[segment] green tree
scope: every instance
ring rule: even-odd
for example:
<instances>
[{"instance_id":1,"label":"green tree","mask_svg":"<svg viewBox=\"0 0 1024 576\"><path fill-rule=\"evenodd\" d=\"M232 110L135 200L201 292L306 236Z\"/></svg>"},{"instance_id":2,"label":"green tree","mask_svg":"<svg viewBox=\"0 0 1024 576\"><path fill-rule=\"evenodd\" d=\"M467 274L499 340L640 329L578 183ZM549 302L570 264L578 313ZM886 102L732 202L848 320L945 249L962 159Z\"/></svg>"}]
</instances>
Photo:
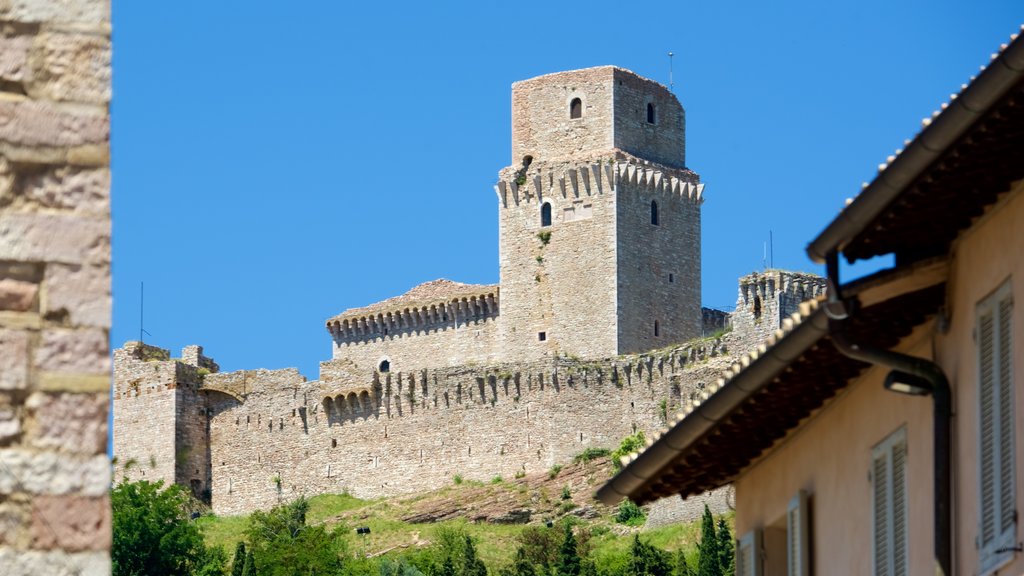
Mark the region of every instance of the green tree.
<instances>
[{"instance_id":1,"label":"green tree","mask_svg":"<svg viewBox=\"0 0 1024 576\"><path fill-rule=\"evenodd\" d=\"M721 572L724 576L730 576L734 574L735 570L734 542L732 534L724 518L719 518L717 525L717 542L719 561Z\"/></svg>"},{"instance_id":2,"label":"green tree","mask_svg":"<svg viewBox=\"0 0 1024 576\"><path fill-rule=\"evenodd\" d=\"M115 576L153 575L164 576L217 573L217 561L223 567L224 555L206 549L201 531L189 518L187 507L189 500L184 488L175 484L164 489L162 481L121 482L111 493L113 516L112 571Z\"/></svg>"},{"instance_id":3,"label":"green tree","mask_svg":"<svg viewBox=\"0 0 1024 576\"><path fill-rule=\"evenodd\" d=\"M618 472L622 467L620 459L625 456L638 451L645 446L645 437L643 431L641 430L623 439L619 446L611 455L611 460L614 472Z\"/></svg>"},{"instance_id":4,"label":"green tree","mask_svg":"<svg viewBox=\"0 0 1024 576\"><path fill-rule=\"evenodd\" d=\"M581 572L581 560L578 553L576 539L570 523L565 523L564 539L559 549L559 554L556 566L556 572L558 576L580 576Z\"/></svg>"},{"instance_id":5,"label":"green tree","mask_svg":"<svg viewBox=\"0 0 1024 576\"><path fill-rule=\"evenodd\" d=\"M276 507L268 512L254 512L250 517L250 525L246 532L250 548L253 553L253 565L259 576L285 576L315 574L333 574L341 572L343 565L341 558L344 552L344 543L338 531L328 532L323 526L307 526L306 515L309 505L307 500L300 498L292 502Z\"/></svg>"},{"instance_id":6,"label":"green tree","mask_svg":"<svg viewBox=\"0 0 1024 576\"><path fill-rule=\"evenodd\" d=\"M237 545L236 548L232 563L232 567L231 576L243 576L243 571L245 566L246 554L245 542L240 541Z\"/></svg>"},{"instance_id":7,"label":"green tree","mask_svg":"<svg viewBox=\"0 0 1024 576\"><path fill-rule=\"evenodd\" d=\"M676 564L675 576L695 576L688 563L684 549L681 548L676 551L675 565Z\"/></svg>"},{"instance_id":8,"label":"green tree","mask_svg":"<svg viewBox=\"0 0 1024 576\"><path fill-rule=\"evenodd\" d=\"M638 535L635 535L630 550L629 573L635 576L672 576L673 563L669 553L640 540Z\"/></svg>"},{"instance_id":9,"label":"green tree","mask_svg":"<svg viewBox=\"0 0 1024 576\"><path fill-rule=\"evenodd\" d=\"M699 556L697 572L697 576L724 576L721 569L719 552L713 517L706 503L702 521L702 531L701 540L698 546L699 552Z\"/></svg>"},{"instance_id":10,"label":"green tree","mask_svg":"<svg viewBox=\"0 0 1024 576\"><path fill-rule=\"evenodd\" d=\"M257 572L256 572L254 555L251 547L247 552L244 563L242 572L242 576L257 576Z\"/></svg>"},{"instance_id":11,"label":"green tree","mask_svg":"<svg viewBox=\"0 0 1024 576\"><path fill-rule=\"evenodd\" d=\"M512 564L504 568L499 571L499 576L537 576L537 572L528 558L524 549L521 545L516 551Z\"/></svg>"}]
</instances>

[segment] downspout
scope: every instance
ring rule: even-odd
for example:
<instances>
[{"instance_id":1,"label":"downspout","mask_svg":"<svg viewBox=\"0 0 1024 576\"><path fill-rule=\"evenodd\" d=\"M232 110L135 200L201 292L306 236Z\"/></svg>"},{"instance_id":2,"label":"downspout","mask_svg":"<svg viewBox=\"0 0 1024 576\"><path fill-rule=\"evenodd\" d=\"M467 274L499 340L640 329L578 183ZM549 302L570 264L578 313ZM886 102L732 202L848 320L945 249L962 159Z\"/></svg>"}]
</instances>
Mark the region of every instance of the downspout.
<instances>
[{"instance_id":1,"label":"downspout","mask_svg":"<svg viewBox=\"0 0 1024 576\"><path fill-rule=\"evenodd\" d=\"M839 269L837 252L833 251L828 254L826 261L829 286L826 312L829 318L829 333L834 346L844 356L874 365L880 365L925 380L930 386L933 399L934 483L934 499L933 510L935 526L934 539L934 551L937 575L948 576L952 574L951 567L951 424L952 406L949 382L942 369L932 361L852 341L845 330L847 321L857 310L858 302L854 299L844 301L839 293Z\"/></svg>"}]
</instances>

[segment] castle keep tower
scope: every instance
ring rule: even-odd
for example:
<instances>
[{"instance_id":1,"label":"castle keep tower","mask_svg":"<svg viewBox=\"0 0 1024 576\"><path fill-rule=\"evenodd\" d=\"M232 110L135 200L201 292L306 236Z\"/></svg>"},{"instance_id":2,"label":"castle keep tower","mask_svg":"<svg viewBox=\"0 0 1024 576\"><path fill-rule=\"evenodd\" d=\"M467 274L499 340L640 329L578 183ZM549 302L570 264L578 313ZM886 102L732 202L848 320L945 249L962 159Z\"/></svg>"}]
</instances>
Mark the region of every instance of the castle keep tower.
<instances>
[{"instance_id":1,"label":"castle keep tower","mask_svg":"<svg viewBox=\"0 0 1024 576\"><path fill-rule=\"evenodd\" d=\"M703 187L697 175L685 167L685 114L678 100L664 86L623 69L609 66L546 75L512 84L512 164L503 170L498 185L502 315L499 331L502 348L512 359L530 359L557 354L593 358L653 349L701 335L700 212Z\"/></svg>"}]
</instances>

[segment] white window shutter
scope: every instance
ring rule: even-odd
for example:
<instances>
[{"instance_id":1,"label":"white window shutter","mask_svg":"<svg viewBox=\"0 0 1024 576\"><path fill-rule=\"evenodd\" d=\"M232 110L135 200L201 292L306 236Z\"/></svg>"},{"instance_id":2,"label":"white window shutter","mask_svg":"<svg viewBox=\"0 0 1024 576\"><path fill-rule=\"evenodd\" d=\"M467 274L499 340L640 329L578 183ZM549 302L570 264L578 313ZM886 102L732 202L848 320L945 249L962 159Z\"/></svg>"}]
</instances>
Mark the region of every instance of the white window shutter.
<instances>
[{"instance_id":1,"label":"white window shutter","mask_svg":"<svg viewBox=\"0 0 1024 576\"><path fill-rule=\"evenodd\" d=\"M760 529L755 529L745 534L738 542L736 549L735 571L736 576L762 576L762 533Z\"/></svg>"},{"instance_id":2,"label":"white window shutter","mask_svg":"<svg viewBox=\"0 0 1024 576\"><path fill-rule=\"evenodd\" d=\"M1016 544L1016 507L1014 427L1014 393L1012 357L1013 349L1011 284L1007 282L977 306L977 343L979 415L979 515L978 539L980 554L980 572L991 572L1012 558L1012 549Z\"/></svg>"},{"instance_id":3,"label":"white window shutter","mask_svg":"<svg viewBox=\"0 0 1024 576\"><path fill-rule=\"evenodd\" d=\"M907 450L905 429L901 428L889 436L872 450L873 510L873 533L874 571L875 576L905 576L909 571L907 563L907 533L906 460Z\"/></svg>"},{"instance_id":4,"label":"white window shutter","mask_svg":"<svg viewBox=\"0 0 1024 576\"><path fill-rule=\"evenodd\" d=\"M810 572L809 564L810 558L809 537L809 514L807 493L801 489L790 502L787 511L787 576L809 576Z\"/></svg>"}]
</instances>

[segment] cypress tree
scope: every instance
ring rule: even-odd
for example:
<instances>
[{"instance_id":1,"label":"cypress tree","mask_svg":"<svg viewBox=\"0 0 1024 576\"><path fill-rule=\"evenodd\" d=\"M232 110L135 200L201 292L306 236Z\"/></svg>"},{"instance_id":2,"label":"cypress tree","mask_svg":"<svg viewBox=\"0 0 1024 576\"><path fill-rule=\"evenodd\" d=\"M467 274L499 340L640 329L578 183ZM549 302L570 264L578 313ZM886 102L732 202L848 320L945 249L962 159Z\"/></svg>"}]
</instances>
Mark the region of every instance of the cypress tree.
<instances>
[{"instance_id":1,"label":"cypress tree","mask_svg":"<svg viewBox=\"0 0 1024 576\"><path fill-rule=\"evenodd\" d=\"M237 545L233 559L232 566L231 576L242 576L245 565L246 558L247 557L245 543L240 541Z\"/></svg>"},{"instance_id":2,"label":"cypress tree","mask_svg":"<svg viewBox=\"0 0 1024 576\"><path fill-rule=\"evenodd\" d=\"M693 572L692 572L686 559L685 552L682 548L677 550L676 557L676 565L675 576L694 576Z\"/></svg>"},{"instance_id":3,"label":"cypress tree","mask_svg":"<svg viewBox=\"0 0 1024 576\"><path fill-rule=\"evenodd\" d=\"M717 525L717 532L719 563L721 567L721 571L723 575L730 576L734 574L735 569L734 543L732 534L724 518L720 518Z\"/></svg>"},{"instance_id":4,"label":"cypress tree","mask_svg":"<svg viewBox=\"0 0 1024 576\"><path fill-rule=\"evenodd\" d=\"M249 549L247 552L242 573L242 576L257 576L257 573L254 561L254 555L252 549Z\"/></svg>"},{"instance_id":5,"label":"cypress tree","mask_svg":"<svg viewBox=\"0 0 1024 576\"><path fill-rule=\"evenodd\" d=\"M581 572L581 561L578 554L575 535L573 534L571 525L566 522L564 539L560 549L558 561L556 567L556 572L558 576L580 576Z\"/></svg>"},{"instance_id":6,"label":"cypress tree","mask_svg":"<svg viewBox=\"0 0 1024 576\"><path fill-rule=\"evenodd\" d=\"M702 532L701 541L698 546L699 550L699 556L697 572L697 576L724 576L721 569L719 552L718 551L718 540L716 536L714 522L712 515L706 503L704 513L702 520Z\"/></svg>"}]
</instances>

